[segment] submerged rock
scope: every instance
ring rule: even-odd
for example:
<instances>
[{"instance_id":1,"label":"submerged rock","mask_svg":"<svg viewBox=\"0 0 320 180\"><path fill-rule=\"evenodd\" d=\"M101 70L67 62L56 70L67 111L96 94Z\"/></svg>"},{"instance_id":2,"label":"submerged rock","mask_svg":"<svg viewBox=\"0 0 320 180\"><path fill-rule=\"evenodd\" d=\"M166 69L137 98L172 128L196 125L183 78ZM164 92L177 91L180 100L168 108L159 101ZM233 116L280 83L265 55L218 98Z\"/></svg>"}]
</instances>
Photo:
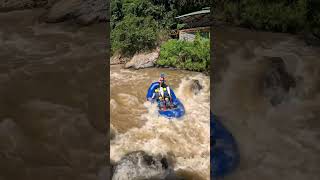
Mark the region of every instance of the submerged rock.
<instances>
[{"instance_id":1,"label":"submerged rock","mask_svg":"<svg viewBox=\"0 0 320 180\"><path fill-rule=\"evenodd\" d=\"M275 58L271 58L270 64L268 65L268 69L263 81L264 85L264 95L269 99L270 103L274 106L280 104L288 93L290 89L296 87L296 82L293 76L288 73L284 62L280 57L273 57Z\"/></svg>"},{"instance_id":2,"label":"submerged rock","mask_svg":"<svg viewBox=\"0 0 320 180\"><path fill-rule=\"evenodd\" d=\"M160 157L153 157L142 151L135 151L137 152L132 152L123 157L115 166L114 168L112 180L136 180L157 179L165 179L168 175L170 172L169 164L166 158Z\"/></svg>"},{"instance_id":3,"label":"submerged rock","mask_svg":"<svg viewBox=\"0 0 320 180\"><path fill-rule=\"evenodd\" d=\"M128 62L125 64L125 68L130 68L139 69L143 68L154 67L155 65L155 63L159 56L159 49L156 50L150 53L142 53L134 55L132 59Z\"/></svg>"},{"instance_id":4,"label":"submerged rock","mask_svg":"<svg viewBox=\"0 0 320 180\"><path fill-rule=\"evenodd\" d=\"M192 80L191 89L191 90L196 96L198 94L203 87L202 86L199 81L200 80Z\"/></svg>"}]
</instances>

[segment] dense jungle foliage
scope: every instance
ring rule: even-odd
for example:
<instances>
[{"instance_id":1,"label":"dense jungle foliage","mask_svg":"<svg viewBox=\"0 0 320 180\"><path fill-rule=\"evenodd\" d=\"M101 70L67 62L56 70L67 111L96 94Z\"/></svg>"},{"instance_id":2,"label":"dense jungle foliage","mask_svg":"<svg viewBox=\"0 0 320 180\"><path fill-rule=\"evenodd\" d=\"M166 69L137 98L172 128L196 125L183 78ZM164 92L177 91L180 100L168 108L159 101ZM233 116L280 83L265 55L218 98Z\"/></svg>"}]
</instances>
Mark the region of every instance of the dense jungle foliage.
<instances>
[{"instance_id":1,"label":"dense jungle foliage","mask_svg":"<svg viewBox=\"0 0 320 180\"><path fill-rule=\"evenodd\" d=\"M179 28L180 24L175 19L176 16L202 9L204 7L209 6L209 0L200 0L198 1L184 0L117 0L111 0L111 26L112 30L111 35L112 49L112 53L120 53L129 56L137 52L142 51L150 50L160 45L160 43L168 39L170 30Z\"/></svg>"},{"instance_id":2,"label":"dense jungle foliage","mask_svg":"<svg viewBox=\"0 0 320 180\"><path fill-rule=\"evenodd\" d=\"M157 47L161 46L162 55L159 65L167 65L186 68L192 70L203 70L206 65L211 63L208 62L190 67L190 57L187 64L182 64L184 61L177 59L174 60L170 57L164 54L169 53L174 57L178 57L176 53L169 50L170 48L184 50L184 56L193 56L194 62L201 62L191 54L185 54L191 49L197 50L198 47L193 47L185 51L181 46L191 47L192 43L170 40L170 31L183 28L183 25L176 21L175 17L184 14L199 10L205 7L212 6L211 11L215 20L232 23L231 24L258 30L264 30L278 32L288 32L293 33L306 32L311 33L320 38L320 0L223 0L221 1L215 0L122 0L111 0L111 32L112 54L118 53L130 57L136 53L151 50Z\"/></svg>"},{"instance_id":3,"label":"dense jungle foliage","mask_svg":"<svg viewBox=\"0 0 320 180\"><path fill-rule=\"evenodd\" d=\"M238 25L255 29L272 31L279 32L286 32L295 33L305 31L311 32L320 36L320 1L316 0L225 0L221 1L215 1L214 6L214 15L216 19Z\"/></svg>"}]
</instances>

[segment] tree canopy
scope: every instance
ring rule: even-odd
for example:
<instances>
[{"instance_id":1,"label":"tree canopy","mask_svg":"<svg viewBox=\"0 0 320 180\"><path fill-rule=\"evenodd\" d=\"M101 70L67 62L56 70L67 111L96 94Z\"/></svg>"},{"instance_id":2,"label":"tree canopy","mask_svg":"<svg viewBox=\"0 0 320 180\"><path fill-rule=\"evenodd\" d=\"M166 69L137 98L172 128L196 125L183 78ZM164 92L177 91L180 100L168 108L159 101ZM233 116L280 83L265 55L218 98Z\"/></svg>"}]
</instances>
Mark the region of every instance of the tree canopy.
<instances>
[{"instance_id":1,"label":"tree canopy","mask_svg":"<svg viewBox=\"0 0 320 180\"><path fill-rule=\"evenodd\" d=\"M175 18L176 16L194 11L199 10L208 5L209 0L202 0L198 1L192 0L184 0L180 1L176 0L111 0L111 24L112 32L111 30L112 53L118 52L124 55L130 56L137 52L151 49L158 45L162 39L167 39L163 36L168 36L168 32L172 29L176 29L180 27Z\"/></svg>"}]
</instances>

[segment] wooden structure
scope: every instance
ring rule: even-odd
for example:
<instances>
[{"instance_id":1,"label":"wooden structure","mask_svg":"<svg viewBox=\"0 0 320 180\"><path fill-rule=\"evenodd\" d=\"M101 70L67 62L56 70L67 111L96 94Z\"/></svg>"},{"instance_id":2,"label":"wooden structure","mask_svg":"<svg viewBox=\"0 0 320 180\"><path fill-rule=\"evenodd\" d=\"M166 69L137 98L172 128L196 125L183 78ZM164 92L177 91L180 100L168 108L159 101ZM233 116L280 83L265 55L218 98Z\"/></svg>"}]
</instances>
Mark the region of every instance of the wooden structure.
<instances>
[{"instance_id":1,"label":"wooden structure","mask_svg":"<svg viewBox=\"0 0 320 180\"><path fill-rule=\"evenodd\" d=\"M187 26L183 29L177 31L178 36L180 40L184 40L193 41L195 36L197 32L199 32L201 36L209 38L210 32L211 19L210 16L210 10L209 8L205 8L200 11L198 11L183 15L177 17L175 18L179 20Z\"/></svg>"},{"instance_id":2,"label":"wooden structure","mask_svg":"<svg viewBox=\"0 0 320 180\"><path fill-rule=\"evenodd\" d=\"M193 41L196 35L196 33L198 33L199 32L202 37L204 37L209 38L210 34L210 27L201 27L197 28L193 28L185 29L179 31L179 39L182 40Z\"/></svg>"}]
</instances>

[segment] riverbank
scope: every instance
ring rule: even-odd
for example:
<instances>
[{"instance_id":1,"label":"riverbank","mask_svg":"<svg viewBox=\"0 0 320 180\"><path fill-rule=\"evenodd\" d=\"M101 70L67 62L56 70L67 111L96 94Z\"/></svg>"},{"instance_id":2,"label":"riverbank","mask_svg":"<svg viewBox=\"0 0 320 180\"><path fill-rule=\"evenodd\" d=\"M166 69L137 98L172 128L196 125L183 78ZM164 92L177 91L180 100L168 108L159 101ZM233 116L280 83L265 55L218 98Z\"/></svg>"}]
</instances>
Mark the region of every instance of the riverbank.
<instances>
[{"instance_id":1,"label":"riverbank","mask_svg":"<svg viewBox=\"0 0 320 180\"><path fill-rule=\"evenodd\" d=\"M200 37L198 34L193 42L174 39L171 39L165 42L159 47L153 50L137 53L132 56L123 56L122 54L118 53L114 55L110 58L110 64L113 65L123 64L126 69L132 68L137 70L147 68L167 68L179 70L185 70L198 72L202 72L208 76L210 73L210 39Z\"/></svg>"},{"instance_id":2,"label":"riverbank","mask_svg":"<svg viewBox=\"0 0 320 180\"><path fill-rule=\"evenodd\" d=\"M157 58L154 58L157 53L157 50L155 50L155 52L146 54L142 53L138 55L131 58L127 58L112 57L110 59L110 66L121 66L121 68L126 69L130 69L139 70L149 68L155 68L160 69L160 68L164 69L175 70L181 70L193 72L197 72L198 71L193 71L186 69L174 67L166 66L161 66L157 64L156 65ZM206 72L199 72L207 76L210 76L210 72L204 71ZM137 58L142 56L144 57L148 57L150 54L151 58L141 59Z\"/></svg>"}]
</instances>

